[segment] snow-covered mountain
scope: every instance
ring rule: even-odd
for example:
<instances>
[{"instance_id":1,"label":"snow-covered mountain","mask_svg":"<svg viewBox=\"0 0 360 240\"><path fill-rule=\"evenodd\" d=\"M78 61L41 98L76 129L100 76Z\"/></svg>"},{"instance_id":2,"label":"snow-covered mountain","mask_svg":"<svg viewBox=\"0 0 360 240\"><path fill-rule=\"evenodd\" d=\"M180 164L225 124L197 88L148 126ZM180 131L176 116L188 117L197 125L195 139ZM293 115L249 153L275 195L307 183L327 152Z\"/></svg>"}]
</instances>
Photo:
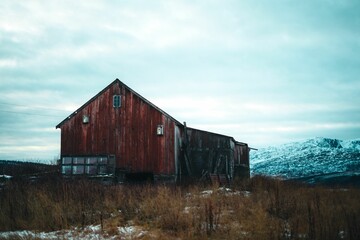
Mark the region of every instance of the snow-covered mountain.
<instances>
[{"instance_id":1,"label":"snow-covered mountain","mask_svg":"<svg viewBox=\"0 0 360 240\"><path fill-rule=\"evenodd\" d=\"M335 177L354 176L360 177L360 139L347 141L335 139L323 138L319 138L310 139L303 142L298 142L286 144L276 147L270 147L251 152L251 171L252 175L258 174L272 176L278 176L287 179L297 179L302 178L309 182L314 181L315 178L321 176Z\"/></svg>"}]
</instances>

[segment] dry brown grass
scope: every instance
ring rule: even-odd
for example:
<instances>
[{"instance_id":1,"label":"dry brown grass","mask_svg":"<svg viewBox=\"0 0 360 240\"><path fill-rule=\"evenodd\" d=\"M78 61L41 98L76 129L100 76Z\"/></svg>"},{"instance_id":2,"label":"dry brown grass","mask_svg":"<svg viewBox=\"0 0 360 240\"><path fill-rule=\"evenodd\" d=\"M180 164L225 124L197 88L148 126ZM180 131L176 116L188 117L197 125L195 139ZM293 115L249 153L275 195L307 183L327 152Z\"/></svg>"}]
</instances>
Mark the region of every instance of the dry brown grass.
<instances>
[{"instance_id":1,"label":"dry brown grass","mask_svg":"<svg viewBox=\"0 0 360 240\"><path fill-rule=\"evenodd\" d=\"M13 183L0 192L0 231L19 230L27 230L50 231L69 228L74 226L83 227L92 224L100 224L104 234L113 235L119 234L118 228L129 224L139 226L149 232L141 239L360 239L360 189L342 189L316 188L260 177L255 177L250 180L233 186L230 192L215 186L206 189L211 191L204 192L205 188L196 186L186 188L174 186L150 185L143 186L125 185L105 186L95 182L85 180L73 181L50 181L45 183L31 184L21 182Z\"/></svg>"}]
</instances>

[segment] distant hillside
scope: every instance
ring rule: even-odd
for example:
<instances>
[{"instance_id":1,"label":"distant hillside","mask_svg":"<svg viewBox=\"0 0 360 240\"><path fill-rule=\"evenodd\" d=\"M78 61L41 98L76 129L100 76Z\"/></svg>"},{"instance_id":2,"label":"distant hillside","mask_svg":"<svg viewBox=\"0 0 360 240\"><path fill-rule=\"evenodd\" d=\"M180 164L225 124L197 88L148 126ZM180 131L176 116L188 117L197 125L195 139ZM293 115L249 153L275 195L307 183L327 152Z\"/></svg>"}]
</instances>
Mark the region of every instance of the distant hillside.
<instances>
[{"instance_id":1,"label":"distant hillside","mask_svg":"<svg viewBox=\"0 0 360 240\"><path fill-rule=\"evenodd\" d=\"M0 175L5 175L14 177L21 176L40 174L51 172L57 172L58 167L54 165L53 165L38 163L29 162L15 161L0 160Z\"/></svg>"},{"instance_id":2,"label":"distant hillside","mask_svg":"<svg viewBox=\"0 0 360 240\"><path fill-rule=\"evenodd\" d=\"M360 139L348 141L344 141L336 139L322 138L315 138L302 142L298 142L286 144L276 147L271 147L257 150L251 153L251 172L253 175L258 174L281 177L285 179L299 179L311 183L321 182L334 184L339 183L360 183Z\"/></svg>"}]
</instances>

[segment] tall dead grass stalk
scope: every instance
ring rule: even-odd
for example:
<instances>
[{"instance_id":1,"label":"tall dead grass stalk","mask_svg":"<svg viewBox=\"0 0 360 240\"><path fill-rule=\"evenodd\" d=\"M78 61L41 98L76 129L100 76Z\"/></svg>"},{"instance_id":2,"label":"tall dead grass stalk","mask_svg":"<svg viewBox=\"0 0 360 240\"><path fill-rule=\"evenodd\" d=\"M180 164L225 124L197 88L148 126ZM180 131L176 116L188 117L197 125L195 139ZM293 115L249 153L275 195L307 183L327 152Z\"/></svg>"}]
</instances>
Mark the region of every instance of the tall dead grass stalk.
<instances>
[{"instance_id":1,"label":"tall dead grass stalk","mask_svg":"<svg viewBox=\"0 0 360 240\"><path fill-rule=\"evenodd\" d=\"M0 193L0 231L19 230L27 230L50 231L70 228L74 226L83 227L92 224L99 224L104 233L117 235L119 227L128 224L134 224L165 238L196 239L353 239L360 239L360 189L336 189L313 187L284 182L280 180L260 177L255 177L239 186L233 186L233 191L224 190L216 186L209 189L202 186L194 186L186 188L175 186L149 185L121 185L105 186L89 180L69 181L61 180L38 183L14 182L8 185Z\"/></svg>"}]
</instances>

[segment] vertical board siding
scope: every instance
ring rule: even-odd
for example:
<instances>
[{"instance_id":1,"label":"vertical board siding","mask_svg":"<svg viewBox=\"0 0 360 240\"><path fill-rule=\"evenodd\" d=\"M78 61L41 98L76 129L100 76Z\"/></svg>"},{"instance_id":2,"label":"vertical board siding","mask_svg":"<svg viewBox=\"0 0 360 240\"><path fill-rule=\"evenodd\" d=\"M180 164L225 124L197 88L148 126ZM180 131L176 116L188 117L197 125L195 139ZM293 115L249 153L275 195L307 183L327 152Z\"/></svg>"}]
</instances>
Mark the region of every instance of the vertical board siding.
<instances>
[{"instance_id":1,"label":"vertical board siding","mask_svg":"<svg viewBox=\"0 0 360 240\"><path fill-rule=\"evenodd\" d=\"M236 160L235 159L235 164L238 165L250 166L249 165L249 148L247 144L240 143L242 144L236 144L235 147L234 156Z\"/></svg>"},{"instance_id":2,"label":"vertical board siding","mask_svg":"<svg viewBox=\"0 0 360 240\"><path fill-rule=\"evenodd\" d=\"M226 158L228 166L233 165L234 161L234 144L232 144L232 138L227 136L212 133L200 130L189 128L187 130L188 145L189 157L191 164L193 174L197 176L201 176L205 171L209 173L218 173L224 174L229 171L226 168ZM221 164L218 166L217 166L219 162Z\"/></svg>"},{"instance_id":3,"label":"vertical board siding","mask_svg":"<svg viewBox=\"0 0 360 240\"><path fill-rule=\"evenodd\" d=\"M95 98L91 100L65 121L61 126L61 155L116 155L116 168L129 172L151 172L155 174L160 174L175 175L174 137L173 135L176 122L151 105L149 103L119 81L116 81ZM121 108L114 108L112 100L115 94L121 94ZM156 127L161 124L164 128L164 135L159 137L156 133ZM87 115L91 118L89 124L83 124L82 119L83 115Z\"/></svg>"},{"instance_id":4,"label":"vertical board siding","mask_svg":"<svg viewBox=\"0 0 360 240\"><path fill-rule=\"evenodd\" d=\"M236 177L244 177L248 178L250 173L249 168L249 149L248 144L237 142L231 137L195 129L187 128L186 134L188 143L186 147L188 153L192 175L198 177L202 177L204 173L213 174L222 174L232 179ZM179 171L186 172L185 163L182 163L180 167Z\"/></svg>"},{"instance_id":5,"label":"vertical board siding","mask_svg":"<svg viewBox=\"0 0 360 240\"><path fill-rule=\"evenodd\" d=\"M122 104L120 118L120 128L123 133L121 137L122 143L120 153L120 159L117 163L118 167L127 171L134 172L151 172L155 174L175 174L175 168L166 168L164 164L165 161L174 161L174 156L168 153L173 153L174 142L167 142L167 147L165 147L165 142L172 140L166 138L166 132L170 131L166 127L165 122L166 116L162 113L150 105L141 98L124 86L122 86ZM156 129L159 124L164 125L164 135L159 137L156 133ZM175 126L173 120L170 125Z\"/></svg>"},{"instance_id":6,"label":"vertical board siding","mask_svg":"<svg viewBox=\"0 0 360 240\"><path fill-rule=\"evenodd\" d=\"M180 127L175 125L174 128L174 157L175 161L174 162L175 166L174 166L177 179L175 180L180 181L181 181L182 169L181 170L182 162L184 162L183 156L183 151L182 147L183 145L183 139L182 132L180 128Z\"/></svg>"},{"instance_id":7,"label":"vertical board siding","mask_svg":"<svg viewBox=\"0 0 360 240\"><path fill-rule=\"evenodd\" d=\"M115 86L114 85L97 98L87 105L80 111L67 120L66 123L61 126L61 155L91 155L112 154L116 153L115 148L114 130L116 129L115 124L115 120L118 114L112 106L112 98ZM82 119L83 115L88 115L90 119L89 123L85 124L82 123Z\"/></svg>"},{"instance_id":8,"label":"vertical board siding","mask_svg":"<svg viewBox=\"0 0 360 240\"><path fill-rule=\"evenodd\" d=\"M156 175L169 175L181 178L186 175L189 161L193 176L202 176L204 172L213 173L232 174L233 165L249 166L249 149L247 144L237 142L231 137L191 128L187 128L142 97L117 79L115 81L91 99L56 127L61 129L61 156L92 155L114 155L116 159L116 167L119 172L138 173L142 172L152 173ZM121 95L121 105L118 109L113 107L113 95ZM157 125L163 125L163 135L157 135ZM85 125L82 120L83 115L88 115L91 120Z\"/></svg>"}]
</instances>

